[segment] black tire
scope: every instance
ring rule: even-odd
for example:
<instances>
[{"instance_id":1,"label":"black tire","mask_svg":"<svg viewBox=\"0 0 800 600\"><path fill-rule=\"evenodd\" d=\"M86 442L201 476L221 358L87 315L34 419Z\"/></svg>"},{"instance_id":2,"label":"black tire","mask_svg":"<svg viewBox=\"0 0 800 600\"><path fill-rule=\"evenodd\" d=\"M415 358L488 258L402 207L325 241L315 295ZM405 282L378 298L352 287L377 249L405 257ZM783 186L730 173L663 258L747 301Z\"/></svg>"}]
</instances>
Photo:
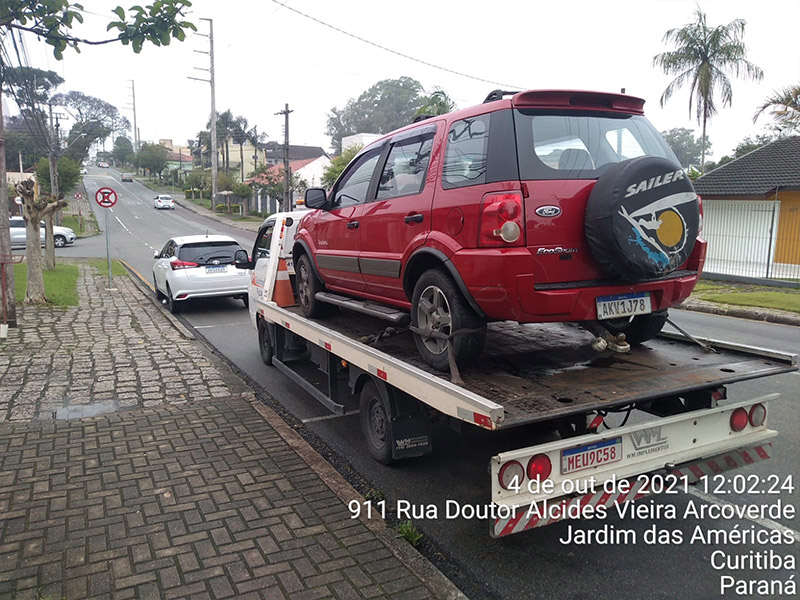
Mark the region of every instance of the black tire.
<instances>
[{"instance_id":1,"label":"black tire","mask_svg":"<svg viewBox=\"0 0 800 600\"><path fill-rule=\"evenodd\" d=\"M262 361L265 365L271 366L273 364L272 360L274 352L268 328L266 323L263 319L258 322L258 332L259 348Z\"/></svg>"},{"instance_id":2,"label":"black tire","mask_svg":"<svg viewBox=\"0 0 800 600\"><path fill-rule=\"evenodd\" d=\"M678 269L691 255L699 230L699 203L692 183L678 164L664 158L643 156L612 165L599 177L589 196L585 216L585 233L591 254L606 275L617 280L633 281L660 277Z\"/></svg>"},{"instance_id":3,"label":"black tire","mask_svg":"<svg viewBox=\"0 0 800 600\"><path fill-rule=\"evenodd\" d=\"M164 298L164 294L160 291L158 287L156 278L154 277L153 281L156 298L160 303Z\"/></svg>"},{"instance_id":4,"label":"black tire","mask_svg":"<svg viewBox=\"0 0 800 600\"><path fill-rule=\"evenodd\" d=\"M67 241L65 236L61 235L55 235L54 238L54 246L58 248L62 248L62 247L66 246Z\"/></svg>"},{"instance_id":5,"label":"black tire","mask_svg":"<svg viewBox=\"0 0 800 600\"><path fill-rule=\"evenodd\" d=\"M390 412L375 383L370 381L363 388L360 395L360 420L368 451L375 460L386 465L392 463L392 455L391 440L393 439Z\"/></svg>"},{"instance_id":6,"label":"black tire","mask_svg":"<svg viewBox=\"0 0 800 600\"><path fill-rule=\"evenodd\" d=\"M639 315L632 318L628 318L612 319L600 322L613 334L625 333L627 342L632 346L636 346L657 336L662 329L668 317L668 310L662 310L646 315Z\"/></svg>"},{"instance_id":7,"label":"black tire","mask_svg":"<svg viewBox=\"0 0 800 600\"><path fill-rule=\"evenodd\" d=\"M175 314L179 313L182 308L182 303L173 299L172 295L171 290L167 283L166 297L167 301L167 307L171 314Z\"/></svg>"},{"instance_id":8,"label":"black tire","mask_svg":"<svg viewBox=\"0 0 800 600\"><path fill-rule=\"evenodd\" d=\"M317 277L313 269L310 258L306 254L302 254L297 264L296 275L295 283L296 281L297 300L304 315L311 318L321 316L324 311L323 303L319 302L315 297L316 293L324 289L324 285Z\"/></svg>"},{"instance_id":9,"label":"black tire","mask_svg":"<svg viewBox=\"0 0 800 600\"><path fill-rule=\"evenodd\" d=\"M412 297L411 322L414 327L427 328L446 334L465 329L473 329L478 331L458 335L451 340L450 345L456 361L459 365L468 363L482 352L486 336L486 323L469 305L451 278L440 269L431 269L424 272L415 285ZM431 337L427 338L416 333L414 339L420 354L425 361L437 370L445 371L449 369L447 341Z\"/></svg>"}]
</instances>

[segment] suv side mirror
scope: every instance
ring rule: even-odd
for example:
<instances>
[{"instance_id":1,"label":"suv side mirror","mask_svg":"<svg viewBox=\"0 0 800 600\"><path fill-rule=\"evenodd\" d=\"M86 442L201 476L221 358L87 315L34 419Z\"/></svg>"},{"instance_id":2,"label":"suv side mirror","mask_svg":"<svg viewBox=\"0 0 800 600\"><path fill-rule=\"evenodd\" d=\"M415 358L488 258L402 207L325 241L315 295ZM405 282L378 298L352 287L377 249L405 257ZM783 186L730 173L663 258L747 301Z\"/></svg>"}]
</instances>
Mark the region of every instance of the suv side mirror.
<instances>
[{"instance_id":1,"label":"suv side mirror","mask_svg":"<svg viewBox=\"0 0 800 600\"><path fill-rule=\"evenodd\" d=\"M241 269L250 269L254 268L250 261L246 251L241 249L235 252L234 257L234 264L236 268Z\"/></svg>"},{"instance_id":2,"label":"suv side mirror","mask_svg":"<svg viewBox=\"0 0 800 600\"><path fill-rule=\"evenodd\" d=\"M154 255L153 258L155 259L159 259L160 257L160 251L154 251Z\"/></svg>"},{"instance_id":3,"label":"suv side mirror","mask_svg":"<svg viewBox=\"0 0 800 600\"><path fill-rule=\"evenodd\" d=\"M308 208L326 210L328 204L326 191L322 188L308 188L305 193L305 203Z\"/></svg>"}]
</instances>

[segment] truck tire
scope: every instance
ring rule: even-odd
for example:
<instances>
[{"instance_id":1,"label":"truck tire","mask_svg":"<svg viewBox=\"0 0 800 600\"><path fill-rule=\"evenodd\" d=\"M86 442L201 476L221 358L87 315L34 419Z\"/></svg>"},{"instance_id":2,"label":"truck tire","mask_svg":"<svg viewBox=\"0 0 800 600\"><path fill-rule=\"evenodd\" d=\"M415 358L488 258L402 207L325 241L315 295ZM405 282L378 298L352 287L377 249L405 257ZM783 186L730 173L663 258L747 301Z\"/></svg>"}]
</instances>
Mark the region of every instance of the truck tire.
<instances>
[{"instance_id":1,"label":"truck tire","mask_svg":"<svg viewBox=\"0 0 800 600\"><path fill-rule=\"evenodd\" d=\"M600 322L613 334L625 333L627 342L633 346L638 345L651 339L657 336L662 329L668 317L668 310L663 310L646 315L640 315L629 318L612 319Z\"/></svg>"},{"instance_id":2,"label":"truck tire","mask_svg":"<svg viewBox=\"0 0 800 600\"><path fill-rule=\"evenodd\" d=\"M259 348L262 361L265 365L270 366L274 363L272 361L274 352L268 327L265 321L262 318L258 323L258 336Z\"/></svg>"},{"instance_id":3,"label":"truck tire","mask_svg":"<svg viewBox=\"0 0 800 600\"><path fill-rule=\"evenodd\" d=\"M311 264L311 260L307 254L303 254L298 261L296 272L296 277L297 299L304 316L311 318L321 316L323 309L322 303L318 301L315 296L317 292L321 291L325 288L322 283L317 277Z\"/></svg>"},{"instance_id":4,"label":"truck tire","mask_svg":"<svg viewBox=\"0 0 800 600\"><path fill-rule=\"evenodd\" d=\"M360 418L362 430L369 453L378 462L387 465L392 462L392 450L391 445L393 437L392 432L391 413L374 382L370 381L363 387L360 396Z\"/></svg>"},{"instance_id":5,"label":"truck tire","mask_svg":"<svg viewBox=\"0 0 800 600\"><path fill-rule=\"evenodd\" d=\"M699 203L692 183L679 165L670 160L652 156L643 156L612 165L600 176L590 193L585 214L585 235L592 255L605 274L617 280L632 281L661 277L679 268L691 255L699 230Z\"/></svg>"},{"instance_id":6,"label":"truck tire","mask_svg":"<svg viewBox=\"0 0 800 600\"><path fill-rule=\"evenodd\" d=\"M486 336L486 323L469 305L449 275L438 269L430 269L425 271L416 283L412 297L411 320L412 326L448 335L461 330L475 330L470 332L458 334L449 341L457 364L466 364L477 357L483 349ZM415 334L414 337L419 353L426 362L437 370L446 371L449 367L447 340Z\"/></svg>"}]
</instances>

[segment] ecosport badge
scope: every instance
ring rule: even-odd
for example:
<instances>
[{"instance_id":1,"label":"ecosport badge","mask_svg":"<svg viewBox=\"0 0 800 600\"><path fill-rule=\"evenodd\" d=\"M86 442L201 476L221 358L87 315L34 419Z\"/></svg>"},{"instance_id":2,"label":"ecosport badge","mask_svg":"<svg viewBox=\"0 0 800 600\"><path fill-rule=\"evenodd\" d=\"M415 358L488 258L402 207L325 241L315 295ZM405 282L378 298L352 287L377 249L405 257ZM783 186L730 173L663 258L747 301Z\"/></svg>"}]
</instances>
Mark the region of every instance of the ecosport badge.
<instances>
[{"instance_id":1,"label":"ecosport badge","mask_svg":"<svg viewBox=\"0 0 800 600\"><path fill-rule=\"evenodd\" d=\"M628 186L623 202L620 206L619 214L629 222L632 229L629 243L639 246L660 270L666 270L672 263L674 258L682 252L687 242L687 221L681 213L680 206L696 202L698 196L694 191L676 193L654 201L629 213L625 206L625 200L645 191L684 179L685 175L683 170L674 170Z\"/></svg>"}]
</instances>

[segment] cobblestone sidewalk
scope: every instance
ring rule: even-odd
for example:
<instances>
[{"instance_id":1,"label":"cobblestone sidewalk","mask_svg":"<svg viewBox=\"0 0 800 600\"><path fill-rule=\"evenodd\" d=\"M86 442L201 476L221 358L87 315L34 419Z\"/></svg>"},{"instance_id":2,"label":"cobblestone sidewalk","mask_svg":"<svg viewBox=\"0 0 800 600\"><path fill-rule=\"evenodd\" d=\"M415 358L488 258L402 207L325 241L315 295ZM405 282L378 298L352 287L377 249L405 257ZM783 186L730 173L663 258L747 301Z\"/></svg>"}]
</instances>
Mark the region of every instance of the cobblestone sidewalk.
<instances>
[{"instance_id":1,"label":"cobblestone sidewalk","mask_svg":"<svg viewBox=\"0 0 800 600\"><path fill-rule=\"evenodd\" d=\"M230 390L200 345L184 338L142 294L128 277L115 277L116 291L106 291L107 281L87 263L79 263L78 293L80 305L63 309L18 306L19 329L9 329L9 338L0 345L0 422L11 420L50 419L56 416L89 416L110 410L150 406L231 395Z\"/></svg>"},{"instance_id":2,"label":"cobblestone sidewalk","mask_svg":"<svg viewBox=\"0 0 800 600\"><path fill-rule=\"evenodd\" d=\"M311 600L464 598L425 561L402 546L385 529L353 519L343 498L359 496L329 467L265 406L253 407L254 394L198 342L184 339L159 310L127 277L117 277L117 292L105 291L105 280L85 263L80 263L79 307L68 309L22 307L20 325L0 347L0 485L0 599L73 600L82 598L147 599L153 598ZM101 405L115 412L86 417Z\"/></svg>"}]
</instances>

